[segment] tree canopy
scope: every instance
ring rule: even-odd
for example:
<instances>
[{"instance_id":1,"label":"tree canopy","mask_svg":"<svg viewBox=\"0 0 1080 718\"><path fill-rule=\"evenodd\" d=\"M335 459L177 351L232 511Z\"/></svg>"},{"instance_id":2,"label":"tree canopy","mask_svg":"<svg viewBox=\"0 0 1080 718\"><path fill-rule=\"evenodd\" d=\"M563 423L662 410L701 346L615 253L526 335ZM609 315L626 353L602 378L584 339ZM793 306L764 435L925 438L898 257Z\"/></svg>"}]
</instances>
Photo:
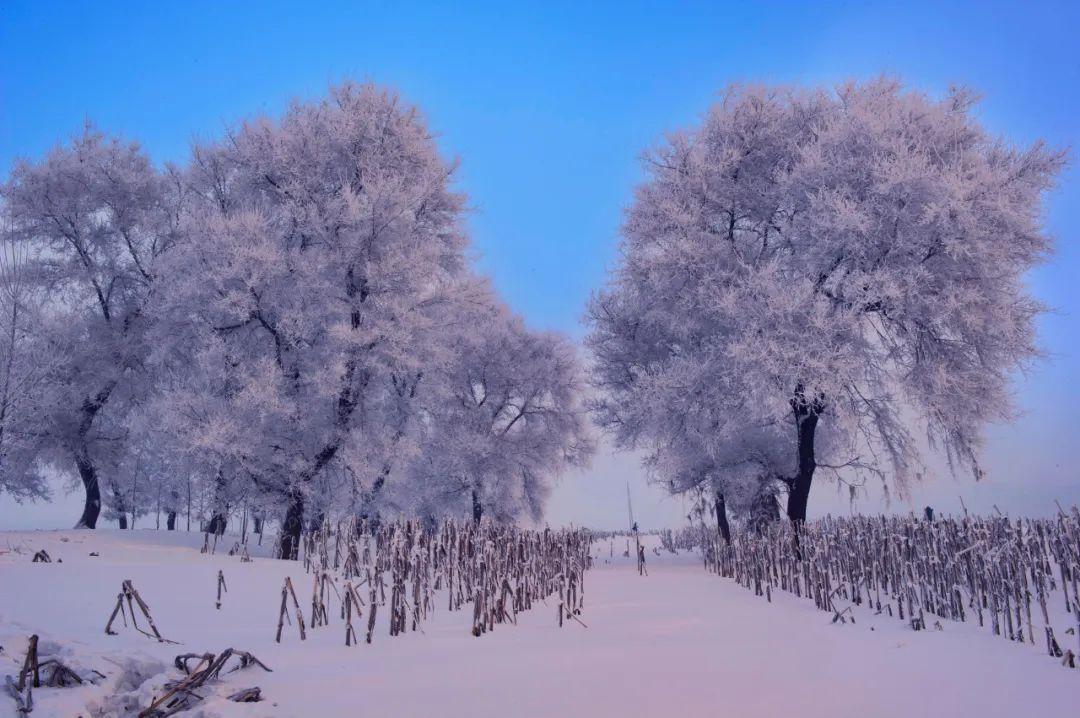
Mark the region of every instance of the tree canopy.
<instances>
[{"instance_id":1,"label":"tree canopy","mask_svg":"<svg viewBox=\"0 0 1080 718\"><path fill-rule=\"evenodd\" d=\"M973 116L974 96L958 89L937 100L889 80L845 84L834 91L763 87L730 87L697 127L674 133L644 157L646 175L625 218L621 257L610 283L591 301L589 346L595 354L596 416L622 446L645 448L675 490L711 483L719 488L763 481L777 483L788 492L788 515L804 521L810 485L817 466L828 466L842 477L871 472L901 491L918 470L921 449L911 427L920 426L955 466L979 472L978 455L984 425L1013 415L1010 375L1038 355L1034 321L1042 308L1025 287L1025 274L1048 255L1052 245L1041 223L1042 199L1061 169L1065 154L1037 144L1019 149L987 133Z\"/></svg>"},{"instance_id":2,"label":"tree canopy","mask_svg":"<svg viewBox=\"0 0 1080 718\"><path fill-rule=\"evenodd\" d=\"M81 525L95 526L102 497L122 523L154 502L174 515L184 494L195 493L218 529L238 504L286 508L280 553L294 556L303 521L346 510L358 515L463 513L538 517L553 479L566 467L586 461L591 450L579 397L580 369L573 348L559 336L531 331L493 293L468 262L464 196L452 187L455 165L443 160L419 111L385 88L345 83L317 102L294 103L280 119L255 116L216 140L195 146L187 166L157 170L139 147L90 129L40 162L21 162L1 191L12 229L7 240L28 258L22 275L50 295L31 334L63 357L21 407L30 407L38 439L0 467L5 489L20 497L41 494L40 466L80 473L88 496ZM468 503L437 499L454 486L468 486ZM490 402L457 403L471 391L491 393Z\"/></svg>"}]
</instances>

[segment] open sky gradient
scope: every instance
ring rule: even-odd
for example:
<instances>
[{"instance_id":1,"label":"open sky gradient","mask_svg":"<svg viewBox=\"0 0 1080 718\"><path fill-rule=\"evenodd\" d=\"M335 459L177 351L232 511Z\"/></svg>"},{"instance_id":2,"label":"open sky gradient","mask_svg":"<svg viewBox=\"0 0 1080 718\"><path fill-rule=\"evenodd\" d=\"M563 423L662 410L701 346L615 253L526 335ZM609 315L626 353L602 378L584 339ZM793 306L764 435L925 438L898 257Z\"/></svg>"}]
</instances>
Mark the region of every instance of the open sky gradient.
<instances>
[{"instance_id":1,"label":"open sky gradient","mask_svg":"<svg viewBox=\"0 0 1080 718\"><path fill-rule=\"evenodd\" d=\"M192 138L218 135L225 126L256 112L278 113L292 97L318 97L330 83L352 78L392 85L424 110L446 156L462 159L459 183L475 207L470 222L479 266L530 324L581 337L583 307L615 259L621 213L641 175L637 155L667 131L696 121L722 87L731 82L825 84L888 73L930 93L963 83L985 94L978 115L991 130L1023 143L1043 138L1055 146L1076 145L1080 132L1080 2L888 3L837 2L573 3L495 3L297 2L222 3L8 2L0 3L0 172L6 174L17 156L37 157L78 130L85 118L143 143L155 161L184 161ZM1048 224L1058 240L1059 253L1030 278L1035 294L1056 310L1040 323L1047 359L1016 384L1024 414L1014 425L990 428L985 462L988 478L979 484L939 469L892 510L932 503L943 511L959 510L959 494L971 509L1045 513L1061 503L1080 503L1080 222L1080 176L1074 161L1048 204ZM611 528L625 524L627 481L642 525L675 524L686 514L681 504L648 487L634 457L603 452L591 470L565 479L552 500L549 519ZM0 500L0 528L71 525L78 512L71 501L52 507L22 507ZM820 485L811 497L811 514L848 509L846 500ZM871 491L858 505L863 512L883 509L879 491Z\"/></svg>"}]
</instances>

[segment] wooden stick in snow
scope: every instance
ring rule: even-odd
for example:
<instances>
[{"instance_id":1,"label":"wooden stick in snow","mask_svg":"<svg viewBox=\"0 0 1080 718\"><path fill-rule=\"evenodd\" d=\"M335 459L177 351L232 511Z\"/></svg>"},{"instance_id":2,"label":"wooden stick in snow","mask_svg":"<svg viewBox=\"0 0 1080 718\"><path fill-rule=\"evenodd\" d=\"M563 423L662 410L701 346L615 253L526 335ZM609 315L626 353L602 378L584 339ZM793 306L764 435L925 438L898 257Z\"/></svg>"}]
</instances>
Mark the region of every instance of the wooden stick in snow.
<instances>
[{"instance_id":1,"label":"wooden stick in snow","mask_svg":"<svg viewBox=\"0 0 1080 718\"><path fill-rule=\"evenodd\" d=\"M222 595L223 589L227 594L227 586L223 575L223 571L219 569L217 576L217 596L215 605L216 609L220 610L222 603Z\"/></svg>"}]
</instances>

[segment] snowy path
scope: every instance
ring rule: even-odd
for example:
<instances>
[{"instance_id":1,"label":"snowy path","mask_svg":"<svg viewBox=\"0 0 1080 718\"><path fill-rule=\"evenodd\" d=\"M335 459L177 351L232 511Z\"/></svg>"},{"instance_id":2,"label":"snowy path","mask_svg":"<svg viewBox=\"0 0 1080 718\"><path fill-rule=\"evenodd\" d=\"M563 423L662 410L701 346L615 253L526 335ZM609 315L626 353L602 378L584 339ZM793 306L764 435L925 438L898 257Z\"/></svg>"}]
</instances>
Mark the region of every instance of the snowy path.
<instances>
[{"instance_id":1,"label":"snowy path","mask_svg":"<svg viewBox=\"0 0 1080 718\"><path fill-rule=\"evenodd\" d=\"M298 565L261 558L247 565L228 555L205 556L189 546L202 542L196 535L103 531L0 533L0 675L14 671L28 633L36 631L70 649L76 660L111 675L119 671L105 658L135 652L169 663L178 652L219 651L228 646L252 651L275 670L272 674L237 672L215 694L259 684L268 701L240 706L213 696L202 705L209 715L264 716L648 716L685 715L782 716L1017 716L1031 713L1069 715L1080 700L1080 672L1063 669L1035 647L1015 645L971 626L945 623L944 630L913 633L896 620L859 618L858 625L833 625L808 602L779 594L772 606L732 583L704 573L694 557L650 556L649 577L638 577L629 561L619 557L606 565L607 543L586 580L585 628L570 622L560 631L552 609L542 607L522 616L520 626L502 626L478 640L468 634L469 613L440 611L419 633L391 639L382 624L373 644L346 648L336 606L331 608L331 626L313 630L304 644L288 626L281 646L272 642L282 576L292 574L305 614L310 607L310 586ZM109 638L101 630L123 578L131 578L148 601L161 632L183 646L159 645L130 630ZM88 715L83 705L100 700L101 688L38 691L34 717ZM220 612L213 608L214 579L223 568L230 590ZM30 564L30 554L42 546L64 563ZM0 717L12 706L8 698L0 696ZM176 674L171 668L157 681Z\"/></svg>"}]
</instances>

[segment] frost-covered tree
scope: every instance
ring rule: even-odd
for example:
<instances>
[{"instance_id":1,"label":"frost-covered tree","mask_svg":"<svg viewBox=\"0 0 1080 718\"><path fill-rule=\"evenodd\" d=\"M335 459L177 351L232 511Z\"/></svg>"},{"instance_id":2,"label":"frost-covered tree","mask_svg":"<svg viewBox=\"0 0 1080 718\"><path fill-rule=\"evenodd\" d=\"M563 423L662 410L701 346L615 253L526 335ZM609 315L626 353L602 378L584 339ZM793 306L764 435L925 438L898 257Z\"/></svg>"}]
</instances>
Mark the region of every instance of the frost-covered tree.
<instances>
[{"instance_id":1,"label":"frost-covered tree","mask_svg":"<svg viewBox=\"0 0 1080 718\"><path fill-rule=\"evenodd\" d=\"M47 392L45 384L53 358L35 334L42 322L40 295L27 273L26 251L11 241L10 225L5 216L2 227L4 233L0 240L0 494L6 494L18 501L48 497L47 484L36 459L34 431L41 424L42 401Z\"/></svg>"},{"instance_id":2,"label":"frost-covered tree","mask_svg":"<svg viewBox=\"0 0 1080 718\"><path fill-rule=\"evenodd\" d=\"M145 513L154 515L155 528L163 528L167 530L176 530L178 516L184 512L187 471L186 465L182 462L183 454L175 449L174 442L154 427L148 434L137 436L138 450L128 455L127 475L137 474L132 481L140 507ZM137 420L133 422L132 431L146 431Z\"/></svg>"},{"instance_id":3,"label":"frost-covered tree","mask_svg":"<svg viewBox=\"0 0 1080 718\"><path fill-rule=\"evenodd\" d=\"M146 473L137 461L132 463L122 462L101 480L104 509L101 518L117 521L118 528L123 529L134 528L136 519L147 511Z\"/></svg>"},{"instance_id":4,"label":"frost-covered tree","mask_svg":"<svg viewBox=\"0 0 1080 718\"><path fill-rule=\"evenodd\" d=\"M721 536L730 541L729 512L748 525L758 527L779 517L776 493L778 478L790 470L790 453L783 437L761 427L745 426L730 443L716 445L692 432L670 431L664 444L654 445L644 461L651 475L671 493L692 497L703 514L714 515Z\"/></svg>"},{"instance_id":5,"label":"frost-covered tree","mask_svg":"<svg viewBox=\"0 0 1080 718\"><path fill-rule=\"evenodd\" d=\"M169 255L169 281L159 294L157 336L173 338L159 345L155 360L163 376L158 397L167 429L226 483L246 480L285 507L280 554L295 555L313 481L336 460L347 461L349 470L371 483L397 456L410 454L408 419L397 413L423 372L440 306L453 296L464 268L463 198L449 187L453 166L442 160L419 113L388 90L347 84L333 88L327 100L291 106L280 121L260 117L244 123L223 141L196 148L188 179L195 195L186 215L184 243Z\"/></svg>"},{"instance_id":6,"label":"frost-covered tree","mask_svg":"<svg viewBox=\"0 0 1080 718\"><path fill-rule=\"evenodd\" d=\"M48 296L36 337L56 360L45 383L48 390L40 399L33 451L35 463L49 462L67 473L77 472L85 491L84 509L77 527L94 528L101 508L100 477L118 467L127 449L125 419L134 401L145 392L145 329L149 320L144 311L157 271L156 263L175 238L181 194L175 175L158 173L137 144L123 142L88 127L68 145L55 147L42 162L20 161L1 191L12 221L12 239L26 254L28 275Z\"/></svg>"},{"instance_id":7,"label":"frost-covered tree","mask_svg":"<svg viewBox=\"0 0 1080 718\"><path fill-rule=\"evenodd\" d=\"M451 356L430 377L434 388L428 393L424 450L414 463L411 478L421 497L423 514L469 514L478 522L484 514L505 521L525 516L538 521L554 480L567 468L586 464L593 450L582 402L584 383L574 346L557 334L532 331L496 299L491 297L471 305L461 304L446 340Z\"/></svg>"},{"instance_id":8,"label":"frost-covered tree","mask_svg":"<svg viewBox=\"0 0 1080 718\"><path fill-rule=\"evenodd\" d=\"M160 528L160 514L164 511L168 530L175 529L176 515L180 511L183 488L180 478L174 471L179 455L170 452L174 444L160 431L146 431L141 425L141 410L136 410L127 422L128 448L115 467L101 481L103 506L103 518L117 521L120 529L135 528L138 518L155 514L155 527Z\"/></svg>"},{"instance_id":9,"label":"frost-covered tree","mask_svg":"<svg viewBox=\"0 0 1080 718\"><path fill-rule=\"evenodd\" d=\"M638 190L623 229L622 260L608 288L595 297L590 307L596 383L603 392L596 415L621 444L662 450L683 445L702 455L701 467L748 462L787 486L789 518L803 522L815 469L827 465L842 478L861 471L875 472L901 491L921 461L912 426L920 426L955 466L966 466L979 475L977 457L983 425L1012 416L1010 375L1036 355L1034 320L1041 308L1024 287L1024 274L1046 256L1051 244L1041 225L1042 198L1063 165L1064 155L1038 144L1018 148L987 133L972 116L973 95L954 89L939 101L883 80L842 86L832 92L769 88L730 88L696 128L674 134L644 158L648 179ZM783 439L782 451L760 461L758 431Z\"/></svg>"}]
</instances>

